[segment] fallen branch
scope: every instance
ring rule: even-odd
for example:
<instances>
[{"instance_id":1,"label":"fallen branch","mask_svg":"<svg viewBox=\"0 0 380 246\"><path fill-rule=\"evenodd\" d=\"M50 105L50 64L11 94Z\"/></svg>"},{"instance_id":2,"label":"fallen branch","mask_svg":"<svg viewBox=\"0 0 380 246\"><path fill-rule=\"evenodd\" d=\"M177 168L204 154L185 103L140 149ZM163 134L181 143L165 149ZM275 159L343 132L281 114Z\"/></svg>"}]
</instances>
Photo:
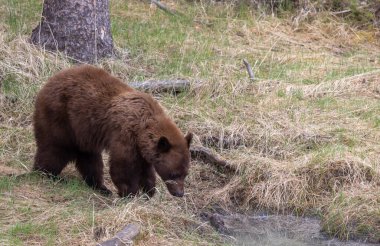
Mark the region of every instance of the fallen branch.
<instances>
[{"instance_id":1,"label":"fallen branch","mask_svg":"<svg viewBox=\"0 0 380 246\"><path fill-rule=\"evenodd\" d=\"M151 0L151 3L155 4L158 8L171 15L182 15L177 12L168 8L167 6L160 2L155 0Z\"/></svg>"},{"instance_id":2,"label":"fallen branch","mask_svg":"<svg viewBox=\"0 0 380 246\"><path fill-rule=\"evenodd\" d=\"M217 148L222 149L235 149L240 146L249 147L253 146L253 142L245 139L241 134L235 134L234 136L222 137L209 135L203 136L200 139L202 144L208 146Z\"/></svg>"},{"instance_id":3,"label":"fallen branch","mask_svg":"<svg viewBox=\"0 0 380 246\"><path fill-rule=\"evenodd\" d=\"M218 156L214 154L213 154L211 150L205 147L201 146L192 146L190 149L191 157L195 159L198 159L206 163L209 163L215 165L215 166L223 168L231 172L235 172L236 170L237 169L226 161L222 159Z\"/></svg>"},{"instance_id":4,"label":"fallen branch","mask_svg":"<svg viewBox=\"0 0 380 246\"><path fill-rule=\"evenodd\" d=\"M122 231L118 232L114 237L102 243L96 245L103 246L118 246L129 245L131 244L133 239L139 234L140 230L140 225L136 224L130 224L125 227L124 227Z\"/></svg>"},{"instance_id":5,"label":"fallen branch","mask_svg":"<svg viewBox=\"0 0 380 246\"><path fill-rule=\"evenodd\" d=\"M254 74L250 65L245 59L243 59L243 63L245 64L249 77L251 80L254 80Z\"/></svg>"},{"instance_id":6,"label":"fallen branch","mask_svg":"<svg viewBox=\"0 0 380 246\"><path fill-rule=\"evenodd\" d=\"M178 80L154 80L138 82L132 82L128 85L136 89L146 91L157 93L164 92L176 93L184 91L189 89L190 87L190 81L186 80L176 79Z\"/></svg>"}]
</instances>

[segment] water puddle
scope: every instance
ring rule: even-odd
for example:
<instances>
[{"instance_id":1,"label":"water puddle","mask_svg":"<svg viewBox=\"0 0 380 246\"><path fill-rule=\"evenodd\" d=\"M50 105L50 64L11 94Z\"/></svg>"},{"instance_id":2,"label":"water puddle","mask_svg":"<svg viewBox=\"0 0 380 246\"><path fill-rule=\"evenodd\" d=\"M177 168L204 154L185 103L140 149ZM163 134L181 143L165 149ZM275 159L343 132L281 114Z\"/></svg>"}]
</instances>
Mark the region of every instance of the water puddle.
<instances>
[{"instance_id":1,"label":"water puddle","mask_svg":"<svg viewBox=\"0 0 380 246\"><path fill-rule=\"evenodd\" d=\"M340 246L362 246L375 245L373 244L363 243L351 241L340 241L336 239L330 239L321 232L320 220L316 219L292 216L273 215L257 216L247 216L239 214L231 215L223 215L215 213L213 214L206 214L205 217L210 221L211 225L217 229L220 233L231 236L237 245L244 245L248 246L252 245L269 246L291 246L308 245L312 246L317 245Z\"/></svg>"}]
</instances>

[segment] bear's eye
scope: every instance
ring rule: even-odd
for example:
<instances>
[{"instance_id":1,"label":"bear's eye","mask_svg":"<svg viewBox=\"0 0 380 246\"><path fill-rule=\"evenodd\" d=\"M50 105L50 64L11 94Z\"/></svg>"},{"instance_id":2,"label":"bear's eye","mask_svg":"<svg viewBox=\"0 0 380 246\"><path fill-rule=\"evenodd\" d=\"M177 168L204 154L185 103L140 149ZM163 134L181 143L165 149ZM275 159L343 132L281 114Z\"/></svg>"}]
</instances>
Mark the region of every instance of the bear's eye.
<instances>
[{"instance_id":1,"label":"bear's eye","mask_svg":"<svg viewBox=\"0 0 380 246\"><path fill-rule=\"evenodd\" d=\"M170 174L169 177L170 180L174 180L179 178L182 176L179 174Z\"/></svg>"},{"instance_id":2,"label":"bear's eye","mask_svg":"<svg viewBox=\"0 0 380 246\"><path fill-rule=\"evenodd\" d=\"M162 137L158 140L157 147L159 151L159 152L164 153L169 151L171 147L171 144L170 144L168 139L167 138L163 136L164 137Z\"/></svg>"}]
</instances>

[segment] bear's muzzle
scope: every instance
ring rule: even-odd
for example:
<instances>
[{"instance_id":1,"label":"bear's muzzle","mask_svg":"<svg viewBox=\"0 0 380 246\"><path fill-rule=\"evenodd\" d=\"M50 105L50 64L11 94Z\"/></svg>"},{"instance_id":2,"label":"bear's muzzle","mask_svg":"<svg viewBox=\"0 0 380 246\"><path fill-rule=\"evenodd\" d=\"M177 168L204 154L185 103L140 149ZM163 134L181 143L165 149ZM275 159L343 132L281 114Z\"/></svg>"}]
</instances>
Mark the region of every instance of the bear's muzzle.
<instances>
[{"instance_id":1,"label":"bear's muzzle","mask_svg":"<svg viewBox=\"0 0 380 246\"><path fill-rule=\"evenodd\" d=\"M165 183L167 187L167 188L171 195L178 197L183 197L184 195L184 181L182 180L166 180Z\"/></svg>"}]
</instances>

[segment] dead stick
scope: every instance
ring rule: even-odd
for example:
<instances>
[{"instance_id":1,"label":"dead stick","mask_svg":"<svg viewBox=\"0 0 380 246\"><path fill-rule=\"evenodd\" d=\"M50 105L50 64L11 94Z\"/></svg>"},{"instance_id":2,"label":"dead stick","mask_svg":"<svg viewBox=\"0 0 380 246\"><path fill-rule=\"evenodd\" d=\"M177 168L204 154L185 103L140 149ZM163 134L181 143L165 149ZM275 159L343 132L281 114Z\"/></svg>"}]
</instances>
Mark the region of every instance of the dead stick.
<instances>
[{"instance_id":1,"label":"dead stick","mask_svg":"<svg viewBox=\"0 0 380 246\"><path fill-rule=\"evenodd\" d=\"M243 63L245 64L249 77L251 80L254 80L254 74L250 65L245 59L243 59Z\"/></svg>"},{"instance_id":2,"label":"dead stick","mask_svg":"<svg viewBox=\"0 0 380 246\"><path fill-rule=\"evenodd\" d=\"M125 227L112 238L102 243L96 245L101 246L117 246L130 245L132 241L140 232L140 225L138 224L129 224Z\"/></svg>"},{"instance_id":3,"label":"dead stick","mask_svg":"<svg viewBox=\"0 0 380 246\"><path fill-rule=\"evenodd\" d=\"M178 13L174 11L169 9L167 6L160 2L155 0L151 0L151 2L155 4L158 8L164 11L169 14L173 15L177 15Z\"/></svg>"},{"instance_id":4,"label":"dead stick","mask_svg":"<svg viewBox=\"0 0 380 246\"><path fill-rule=\"evenodd\" d=\"M342 10L344 11L332 12L330 13L334 15L339 15L349 13L352 11L350 10Z\"/></svg>"},{"instance_id":5,"label":"dead stick","mask_svg":"<svg viewBox=\"0 0 380 246\"><path fill-rule=\"evenodd\" d=\"M218 167L224 168L225 169L231 172L235 172L236 168L224 160L214 154L213 154L211 150L205 147L201 146L192 146L190 149L191 157L195 159L199 159L206 163L209 163Z\"/></svg>"},{"instance_id":6,"label":"dead stick","mask_svg":"<svg viewBox=\"0 0 380 246\"><path fill-rule=\"evenodd\" d=\"M155 80L136 82L130 82L129 85L134 88L137 89L145 91L154 92L158 93L161 92L170 92L174 93L184 91L190 88L190 81L181 79L175 79L173 80Z\"/></svg>"}]
</instances>

